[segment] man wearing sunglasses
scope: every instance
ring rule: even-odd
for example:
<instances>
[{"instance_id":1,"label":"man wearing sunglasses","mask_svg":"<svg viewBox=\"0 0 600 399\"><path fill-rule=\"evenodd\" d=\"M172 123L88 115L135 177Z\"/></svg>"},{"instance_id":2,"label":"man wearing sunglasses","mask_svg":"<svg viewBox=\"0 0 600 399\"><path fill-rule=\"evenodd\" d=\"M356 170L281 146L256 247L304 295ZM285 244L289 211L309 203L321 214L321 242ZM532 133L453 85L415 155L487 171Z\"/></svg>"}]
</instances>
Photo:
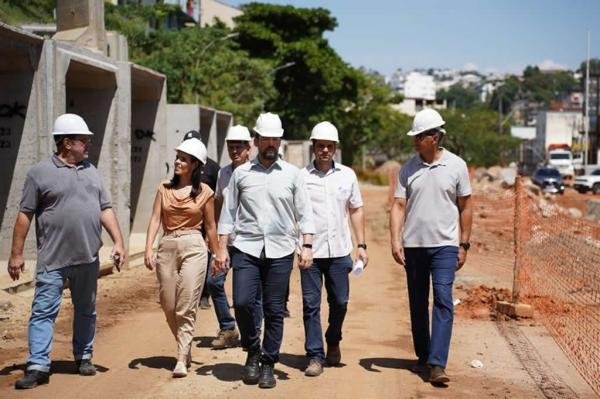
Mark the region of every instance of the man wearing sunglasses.
<instances>
[{"instance_id":1,"label":"man wearing sunglasses","mask_svg":"<svg viewBox=\"0 0 600 399\"><path fill-rule=\"evenodd\" d=\"M452 288L456 272L464 265L470 245L469 240L471 231L472 213L471 189L466 162L440 145L446 133L444 128L445 122L436 110L425 109L416 114L412 128L407 134L413 137L416 154L401 168L390 216L390 225L392 254L397 263L403 265L406 270L414 348L418 359L413 371L421 372L430 367L430 383L445 384L450 380L445 371L447 362L453 322L453 309ZM431 333L429 323L429 291L433 283L433 303Z\"/></svg>"}]
</instances>

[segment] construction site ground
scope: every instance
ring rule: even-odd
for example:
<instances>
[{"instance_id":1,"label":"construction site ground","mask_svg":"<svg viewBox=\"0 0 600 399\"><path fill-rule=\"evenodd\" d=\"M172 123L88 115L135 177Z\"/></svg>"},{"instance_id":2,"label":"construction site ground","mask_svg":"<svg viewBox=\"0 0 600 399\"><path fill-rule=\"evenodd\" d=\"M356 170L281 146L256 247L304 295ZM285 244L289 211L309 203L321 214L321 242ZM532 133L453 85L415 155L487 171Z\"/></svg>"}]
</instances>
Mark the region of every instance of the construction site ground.
<instances>
[{"instance_id":1,"label":"construction site ground","mask_svg":"<svg viewBox=\"0 0 600 399\"><path fill-rule=\"evenodd\" d=\"M490 222L475 215L473 241L478 243L470 253L466 264L456 277L455 295L461 302L457 305L448 369L451 381L447 386L436 387L426 382L426 375L413 374L410 369L414 362L404 270L392 260L389 247L387 203L387 187L362 186L368 225L369 266L361 277L351 276L351 295L342 344L342 366L328 369L318 378L305 377L304 334L298 269L293 270L289 308L292 316L286 320L280 362L276 367L277 387L269 391L242 384L241 373L246 354L239 348L214 351L209 345L218 330L213 309L199 310L193 347L193 363L187 378L173 379L170 372L175 363L175 344L158 303L156 275L145 269L141 256L133 257L127 270L100 278L98 293L98 321L94 360L99 372L95 377L79 377L72 362L71 347L72 307L67 289L56 327L52 355L53 362L50 384L28 391L14 391L14 381L22 376L27 352L27 325L32 289L13 294L0 291L0 303L11 302L0 314L0 398L188 398L269 398L358 398L494 397L503 398L590 398L597 397L580 376L543 326L536 319L510 320L496 316L492 309L495 300L510 297L513 261L509 229L491 228ZM565 199L579 206L575 192L568 191ZM322 316L325 326L327 318L327 303L324 296Z\"/></svg>"}]
</instances>

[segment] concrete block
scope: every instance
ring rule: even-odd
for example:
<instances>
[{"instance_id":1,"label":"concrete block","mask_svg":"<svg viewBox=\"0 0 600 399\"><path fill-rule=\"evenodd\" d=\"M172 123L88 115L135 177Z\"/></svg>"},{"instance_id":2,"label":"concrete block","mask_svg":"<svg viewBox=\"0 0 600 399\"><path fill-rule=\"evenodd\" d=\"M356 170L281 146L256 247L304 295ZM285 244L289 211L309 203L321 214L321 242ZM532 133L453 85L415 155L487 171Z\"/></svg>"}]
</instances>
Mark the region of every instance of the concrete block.
<instances>
[{"instance_id":1,"label":"concrete block","mask_svg":"<svg viewBox=\"0 0 600 399\"><path fill-rule=\"evenodd\" d=\"M47 130L46 101L48 97L45 70L51 67L51 60L48 60L45 42L42 38L13 27L0 23L0 94L0 168L1 172L0 177L0 259L8 259L12 240L12 232L18 211L22 190L28 170L39 160L38 134ZM36 256L35 229L31 227L25 246L24 256L29 260Z\"/></svg>"},{"instance_id":2,"label":"concrete block","mask_svg":"<svg viewBox=\"0 0 600 399\"><path fill-rule=\"evenodd\" d=\"M533 308L531 305L522 303L512 303L505 301L498 301L496 304L496 309L499 313L504 314L510 317L527 318L533 318Z\"/></svg>"},{"instance_id":3,"label":"concrete block","mask_svg":"<svg viewBox=\"0 0 600 399\"><path fill-rule=\"evenodd\" d=\"M167 166L164 162L164 153L167 146L166 97L166 76L131 63L131 178L131 234L145 234L152 210L157 188L161 180L167 179Z\"/></svg>"}]
</instances>

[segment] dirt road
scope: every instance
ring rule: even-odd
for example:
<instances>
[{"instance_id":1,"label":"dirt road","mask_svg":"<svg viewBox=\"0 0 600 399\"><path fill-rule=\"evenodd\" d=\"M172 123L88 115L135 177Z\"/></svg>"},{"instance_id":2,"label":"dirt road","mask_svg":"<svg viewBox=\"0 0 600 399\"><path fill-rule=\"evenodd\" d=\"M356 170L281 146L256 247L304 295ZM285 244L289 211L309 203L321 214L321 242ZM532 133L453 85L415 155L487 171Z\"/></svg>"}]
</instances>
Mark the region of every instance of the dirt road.
<instances>
[{"instance_id":1,"label":"dirt road","mask_svg":"<svg viewBox=\"0 0 600 399\"><path fill-rule=\"evenodd\" d=\"M448 371L453 381L445 388L435 388L408 370L414 359L410 330L406 290L403 270L394 264L389 252L386 208L386 188L364 187L369 228L368 239L371 260L365 274L359 278L351 277L351 296L342 345L342 367L328 369L318 378L304 377L304 341L298 271L293 271L290 300L291 318L286 319L281 361L276 367L277 387L271 391L260 390L255 386L245 386L239 378L246 354L238 348L221 351L212 351L209 344L218 329L213 309L199 311L193 351L193 366L187 378L174 380L169 375L175 361L175 346L157 301L157 286L154 274L141 267L139 258L127 271L100 279L98 298L99 323L95 347L94 362L100 371L96 377L82 377L76 374L70 355L71 302L66 298L57 324L52 357L54 361L50 384L28 391L15 391L12 384L20 376L26 354L26 324L15 325L0 321L0 396L6 398L169 398L196 396L206 398L286 398L336 397L342 398L505 397L533 398L545 396L531 373L521 362L488 313L457 312ZM510 282L510 261L497 258L496 267L489 269L495 263L481 254L474 254L458 277L456 296L467 301L468 289L482 283L507 288ZM541 327L530 321L520 326L529 340L544 348L543 361L553 363L570 391L582 397L593 397ZM472 368L469 363L475 359L482 360L483 368ZM327 310L322 313L325 323Z\"/></svg>"}]
</instances>

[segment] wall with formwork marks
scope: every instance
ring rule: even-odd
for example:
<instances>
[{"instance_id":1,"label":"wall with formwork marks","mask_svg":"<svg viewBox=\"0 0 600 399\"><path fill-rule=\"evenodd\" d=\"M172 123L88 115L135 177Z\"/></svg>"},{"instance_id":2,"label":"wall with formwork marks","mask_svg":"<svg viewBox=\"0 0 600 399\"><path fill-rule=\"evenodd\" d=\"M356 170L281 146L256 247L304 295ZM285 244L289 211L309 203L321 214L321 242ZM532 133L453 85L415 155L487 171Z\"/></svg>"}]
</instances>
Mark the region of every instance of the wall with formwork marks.
<instances>
[{"instance_id":1,"label":"wall with formwork marks","mask_svg":"<svg viewBox=\"0 0 600 399\"><path fill-rule=\"evenodd\" d=\"M0 245L0 259L8 259L12 240L12 230L18 213L22 190L28 170L41 159L47 157L45 146L39 146L40 137L47 136L51 128L51 123L43 110L46 105L48 86L46 76L35 72L51 67L48 57L48 49L42 38L4 24L0 23L0 171ZM34 228L30 228L29 234L26 242L24 255L26 259L33 259L36 255Z\"/></svg>"},{"instance_id":2,"label":"wall with formwork marks","mask_svg":"<svg viewBox=\"0 0 600 399\"><path fill-rule=\"evenodd\" d=\"M217 110L204 106L199 106L200 118L200 132L202 136L202 142L206 145L208 157L214 160L218 163L217 140L215 138L217 134L217 129L216 120Z\"/></svg>"},{"instance_id":3,"label":"wall with formwork marks","mask_svg":"<svg viewBox=\"0 0 600 399\"><path fill-rule=\"evenodd\" d=\"M162 161L164 174L169 179L173 176L173 172L175 156L175 149L183 140L184 134L191 130L200 131L200 107L196 104L166 104L167 116L166 149L163 154Z\"/></svg>"},{"instance_id":4,"label":"wall with formwork marks","mask_svg":"<svg viewBox=\"0 0 600 399\"><path fill-rule=\"evenodd\" d=\"M98 169L105 187L110 194L113 208L117 216L124 238L129 235L130 207L130 189L129 185L130 173L130 113L131 91L126 79L115 62L98 53L65 43L53 41L56 70L54 76L54 117L66 112L81 115L94 135L88 158ZM104 231L103 236L103 243L108 246L112 245L110 238Z\"/></svg>"},{"instance_id":5,"label":"wall with formwork marks","mask_svg":"<svg viewBox=\"0 0 600 399\"><path fill-rule=\"evenodd\" d=\"M162 180L167 178L164 162L167 144L166 113L166 77L163 75L137 65L128 63L130 72L131 90L131 176L130 191L131 203L130 207L131 223L131 240L141 244L134 235L145 235L158 186Z\"/></svg>"}]
</instances>

